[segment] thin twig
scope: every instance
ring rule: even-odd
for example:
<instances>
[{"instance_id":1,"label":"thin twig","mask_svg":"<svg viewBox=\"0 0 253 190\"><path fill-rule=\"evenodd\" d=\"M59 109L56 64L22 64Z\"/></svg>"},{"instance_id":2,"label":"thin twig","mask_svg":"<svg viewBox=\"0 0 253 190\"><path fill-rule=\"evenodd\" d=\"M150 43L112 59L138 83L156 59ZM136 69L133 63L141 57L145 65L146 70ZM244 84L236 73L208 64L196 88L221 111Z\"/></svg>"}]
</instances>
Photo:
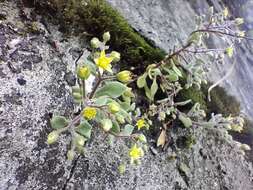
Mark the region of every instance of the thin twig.
<instances>
[{"instance_id":1,"label":"thin twig","mask_svg":"<svg viewBox=\"0 0 253 190\"><path fill-rule=\"evenodd\" d=\"M193 31L190 35L194 34L195 33L201 32L212 33L224 35L230 36L235 38L239 38L239 39L241 38L249 40L253 40L253 38L242 36L234 34L228 33L222 31L214 30L210 29L212 30L206 29L198 29L200 30Z\"/></svg>"},{"instance_id":2,"label":"thin twig","mask_svg":"<svg viewBox=\"0 0 253 190\"><path fill-rule=\"evenodd\" d=\"M209 87L208 92L208 101L211 101L211 97L210 93L213 88L214 88L222 82L228 77L229 77L233 70L235 66L236 63L235 59L231 67L224 77L223 77L214 84L213 85Z\"/></svg>"}]
</instances>

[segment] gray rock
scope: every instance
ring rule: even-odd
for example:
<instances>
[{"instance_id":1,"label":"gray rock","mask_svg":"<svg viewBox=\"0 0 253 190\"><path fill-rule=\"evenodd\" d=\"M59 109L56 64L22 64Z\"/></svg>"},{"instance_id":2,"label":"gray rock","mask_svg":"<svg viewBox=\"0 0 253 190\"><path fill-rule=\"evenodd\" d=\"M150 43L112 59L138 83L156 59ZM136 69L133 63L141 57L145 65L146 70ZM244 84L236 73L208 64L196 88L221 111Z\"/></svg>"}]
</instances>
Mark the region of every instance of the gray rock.
<instances>
[{"instance_id":1,"label":"gray rock","mask_svg":"<svg viewBox=\"0 0 253 190\"><path fill-rule=\"evenodd\" d=\"M0 190L13 189L18 189L22 190L33 189L61 189L69 176L72 163L66 161L66 155L67 145L63 142L69 140L64 135L61 140L57 145L49 146L46 143L47 136L51 129L48 122L53 113L69 116L73 109L73 102L70 95L69 87L64 78L65 74L71 72L76 60L68 50L74 47L79 48L83 46L77 37L69 37L69 42L60 42L64 37L55 26L50 27L52 36L47 31L41 23L44 34L33 34L26 31L26 23L21 19L19 9L15 1L0 2L0 12L8 12L4 21L0 21L0 58L1 62L0 67L1 72L0 79L1 84L0 91L0 142ZM56 49L48 42L48 38L52 38L58 45L58 49ZM36 19L40 20L40 16ZM24 79L26 83L24 86Z\"/></svg>"}]
</instances>

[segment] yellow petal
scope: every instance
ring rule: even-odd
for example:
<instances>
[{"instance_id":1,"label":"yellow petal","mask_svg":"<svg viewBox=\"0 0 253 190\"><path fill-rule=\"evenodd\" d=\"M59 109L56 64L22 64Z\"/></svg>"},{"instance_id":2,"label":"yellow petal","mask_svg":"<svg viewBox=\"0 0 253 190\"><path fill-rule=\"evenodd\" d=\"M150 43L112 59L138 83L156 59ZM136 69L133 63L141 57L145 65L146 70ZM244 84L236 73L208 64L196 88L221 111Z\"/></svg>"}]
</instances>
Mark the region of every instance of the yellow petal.
<instances>
[{"instance_id":1,"label":"yellow petal","mask_svg":"<svg viewBox=\"0 0 253 190\"><path fill-rule=\"evenodd\" d=\"M102 52L101 50L100 58L104 58L105 56L105 50L103 50Z\"/></svg>"}]
</instances>

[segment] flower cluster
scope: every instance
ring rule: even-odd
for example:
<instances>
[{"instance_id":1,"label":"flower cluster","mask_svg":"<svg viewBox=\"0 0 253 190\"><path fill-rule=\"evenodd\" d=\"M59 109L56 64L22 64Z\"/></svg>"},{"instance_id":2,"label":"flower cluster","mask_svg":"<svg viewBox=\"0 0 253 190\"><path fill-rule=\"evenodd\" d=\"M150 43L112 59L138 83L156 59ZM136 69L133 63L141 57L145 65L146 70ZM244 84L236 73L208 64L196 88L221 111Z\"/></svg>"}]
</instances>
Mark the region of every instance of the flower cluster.
<instances>
[{"instance_id":1,"label":"flower cluster","mask_svg":"<svg viewBox=\"0 0 253 190\"><path fill-rule=\"evenodd\" d=\"M48 136L47 144L54 144L58 139L60 134L65 131L69 131L72 137L70 150L67 153L67 159L72 160L78 153L82 153L86 142L90 138L93 131L93 128L98 127L103 130L107 134L109 138L126 138L133 142L133 145L128 154L130 164L138 164L144 153L142 146L146 146L147 141L145 136L141 133L135 134L134 132L148 126L144 119L137 119L141 117L137 112L137 109L135 105L132 101L135 97L131 89L127 85L133 81L133 74L127 70L119 71L113 70L113 64L119 62L121 57L119 53L115 51L109 52L107 44L111 37L109 32L106 32L103 36L103 41L101 41L97 38L92 38L91 43L92 51L89 57L77 66L77 74L79 86L75 86L72 90L74 101L77 107L80 112L74 114L77 116L69 120L62 116L54 116L51 121L51 125L54 130ZM96 83L90 93L86 93L86 82L92 74L96 79ZM120 166L121 170L126 167Z\"/></svg>"}]
</instances>

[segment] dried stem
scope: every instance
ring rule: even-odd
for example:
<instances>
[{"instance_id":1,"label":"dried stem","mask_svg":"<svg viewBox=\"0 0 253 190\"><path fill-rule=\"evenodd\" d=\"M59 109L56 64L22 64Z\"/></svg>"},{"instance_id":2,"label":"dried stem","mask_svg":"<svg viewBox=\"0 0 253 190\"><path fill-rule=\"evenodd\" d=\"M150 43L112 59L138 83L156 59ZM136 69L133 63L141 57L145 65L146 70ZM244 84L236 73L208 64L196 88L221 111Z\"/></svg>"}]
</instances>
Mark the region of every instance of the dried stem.
<instances>
[{"instance_id":1,"label":"dried stem","mask_svg":"<svg viewBox=\"0 0 253 190\"><path fill-rule=\"evenodd\" d=\"M213 88L214 88L222 82L228 77L229 77L233 70L235 66L236 63L235 59L231 67L224 77L223 77L214 84L213 85L209 87L208 92L208 101L211 101L211 97L210 93Z\"/></svg>"}]
</instances>

